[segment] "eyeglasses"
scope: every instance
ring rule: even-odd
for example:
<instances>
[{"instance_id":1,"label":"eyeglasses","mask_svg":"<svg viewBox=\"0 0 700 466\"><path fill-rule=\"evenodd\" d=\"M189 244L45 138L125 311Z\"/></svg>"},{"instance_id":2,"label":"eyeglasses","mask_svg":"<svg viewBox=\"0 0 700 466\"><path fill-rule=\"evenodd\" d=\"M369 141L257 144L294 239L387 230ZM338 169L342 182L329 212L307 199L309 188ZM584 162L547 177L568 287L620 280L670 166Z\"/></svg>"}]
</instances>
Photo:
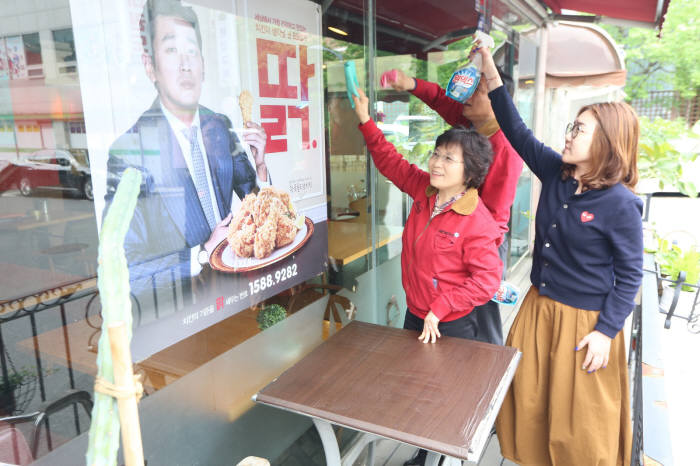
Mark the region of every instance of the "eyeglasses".
<instances>
[{"instance_id":1,"label":"eyeglasses","mask_svg":"<svg viewBox=\"0 0 700 466\"><path fill-rule=\"evenodd\" d=\"M565 131L565 135L571 134L571 139L572 139L576 138L580 131L581 125L577 122L573 122L568 124Z\"/></svg>"},{"instance_id":2,"label":"eyeglasses","mask_svg":"<svg viewBox=\"0 0 700 466\"><path fill-rule=\"evenodd\" d=\"M435 151L431 154L430 158L431 160L436 161L440 160L447 165L451 165L455 164L464 163L464 161L462 161L456 160L448 155L440 155Z\"/></svg>"}]
</instances>

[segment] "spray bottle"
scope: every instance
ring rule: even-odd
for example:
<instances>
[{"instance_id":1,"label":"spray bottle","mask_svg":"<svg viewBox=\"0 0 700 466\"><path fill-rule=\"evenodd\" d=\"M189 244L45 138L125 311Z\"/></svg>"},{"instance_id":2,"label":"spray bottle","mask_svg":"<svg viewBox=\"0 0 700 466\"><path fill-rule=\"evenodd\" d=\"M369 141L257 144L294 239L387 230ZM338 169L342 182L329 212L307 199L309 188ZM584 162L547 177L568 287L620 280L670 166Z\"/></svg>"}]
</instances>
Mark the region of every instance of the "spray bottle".
<instances>
[{"instance_id":1,"label":"spray bottle","mask_svg":"<svg viewBox=\"0 0 700 466\"><path fill-rule=\"evenodd\" d=\"M478 86L481 75L482 59L480 54L475 53L468 64L454 72L447 86L446 95L461 103L466 102L473 94ZM480 41L482 45L490 48L494 48L494 42L491 36L480 30L475 33L475 40Z\"/></svg>"}]
</instances>

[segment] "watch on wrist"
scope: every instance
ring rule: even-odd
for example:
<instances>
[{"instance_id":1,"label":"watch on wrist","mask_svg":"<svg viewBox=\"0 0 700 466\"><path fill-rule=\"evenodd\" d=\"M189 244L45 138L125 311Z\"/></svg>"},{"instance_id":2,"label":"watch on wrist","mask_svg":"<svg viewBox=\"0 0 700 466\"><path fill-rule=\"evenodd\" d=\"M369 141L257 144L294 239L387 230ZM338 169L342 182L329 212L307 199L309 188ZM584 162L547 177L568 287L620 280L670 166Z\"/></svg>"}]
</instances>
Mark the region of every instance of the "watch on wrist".
<instances>
[{"instance_id":1,"label":"watch on wrist","mask_svg":"<svg viewBox=\"0 0 700 466\"><path fill-rule=\"evenodd\" d=\"M204 265L208 264L209 259L209 255L208 251L203 247L205 246L200 246L200 249L197 255L197 259L200 265Z\"/></svg>"}]
</instances>

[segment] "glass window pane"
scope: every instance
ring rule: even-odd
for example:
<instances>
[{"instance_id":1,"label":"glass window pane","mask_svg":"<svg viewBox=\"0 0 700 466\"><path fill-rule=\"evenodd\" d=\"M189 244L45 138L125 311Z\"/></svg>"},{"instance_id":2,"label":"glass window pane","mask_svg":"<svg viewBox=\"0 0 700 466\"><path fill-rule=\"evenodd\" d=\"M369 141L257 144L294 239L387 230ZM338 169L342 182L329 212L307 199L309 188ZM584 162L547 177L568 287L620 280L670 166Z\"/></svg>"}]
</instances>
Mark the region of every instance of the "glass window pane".
<instances>
[{"instance_id":1,"label":"glass window pane","mask_svg":"<svg viewBox=\"0 0 700 466\"><path fill-rule=\"evenodd\" d=\"M27 65L36 65L42 63L41 50L41 46L38 33L31 33L22 35L22 39L24 44L24 48L26 59Z\"/></svg>"},{"instance_id":2,"label":"glass window pane","mask_svg":"<svg viewBox=\"0 0 700 466\"><path fill-rule=\"evenodd\" d=\"M75 45L72 28L57 30L52 31L57 64L59 73L73 73L77 71Z\"/></svg>"},{"instance_id":3,"label":"glass window pane","mask_svg":"<svg viewBox=\"0 0 700 466\"><path fill-rule=\"evenodd\" d=\"M351 290L358 286L358 278L368 271L371 265L371 245L370 196L368 178L368 157L365 150L364 140L357 128L358 120L347 96L344 66L348 62L353 62L361 88L365 85L366 73L363 20L362 12L352 11L333 5L327 9L323 17L324 82L325 94L327 157L328 164L329 220L329 282Z\"/></svg>"}]
</instances>

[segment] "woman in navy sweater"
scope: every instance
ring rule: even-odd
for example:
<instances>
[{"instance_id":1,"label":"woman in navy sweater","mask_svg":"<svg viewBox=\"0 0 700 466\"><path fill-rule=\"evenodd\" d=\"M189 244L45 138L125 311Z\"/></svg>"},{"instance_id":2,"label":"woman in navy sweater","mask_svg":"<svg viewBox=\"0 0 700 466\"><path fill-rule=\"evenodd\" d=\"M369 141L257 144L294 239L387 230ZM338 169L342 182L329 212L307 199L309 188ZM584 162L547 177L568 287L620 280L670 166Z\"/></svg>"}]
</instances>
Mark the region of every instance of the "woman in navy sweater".
<instances>
[{"instance_id":1,"label":"woman in navy sweater","mask_svg":"<svg viewBox=\"0 0 700 466\"><path fill-rule=\"evenodd\" d=\"M634 299L642 279L642 202L632 191L637 181L636 159L639 129L635 112L625 103L598 103L583 107L574 122L567 127L565 147L561 155L538 141L522 121L500 79L489 50L482 48L483 69L492 105L499 124L510 143L542 183L536 218L536 232L531 277L532 285L511 328L506 344L522 350L522 360L497 420L497 430L503 456L521 465L626 465L630 463L631 439L630 405L624 336L621 331L626 318L634 308Z\"/></svg>"}]
</instances>

